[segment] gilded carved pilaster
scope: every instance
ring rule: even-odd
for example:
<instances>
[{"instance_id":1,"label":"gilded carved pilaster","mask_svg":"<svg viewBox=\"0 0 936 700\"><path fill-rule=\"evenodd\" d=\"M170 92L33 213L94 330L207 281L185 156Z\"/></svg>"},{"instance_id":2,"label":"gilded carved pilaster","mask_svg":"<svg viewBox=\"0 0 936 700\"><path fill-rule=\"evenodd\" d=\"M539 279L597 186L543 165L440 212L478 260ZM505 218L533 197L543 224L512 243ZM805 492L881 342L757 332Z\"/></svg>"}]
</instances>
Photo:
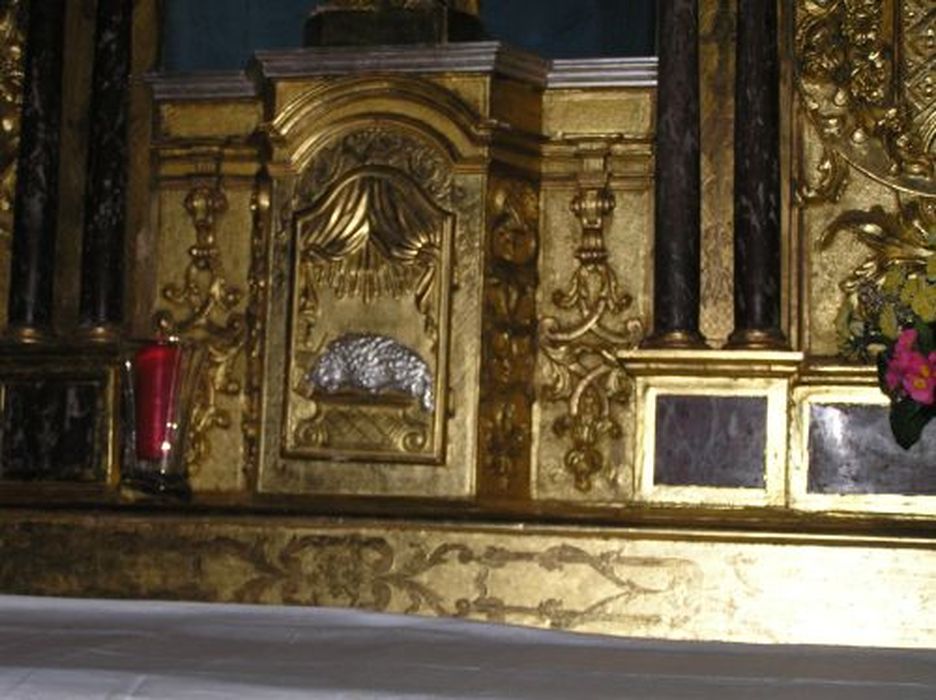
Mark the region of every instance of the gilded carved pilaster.
<instances>
[{"instance_id":1,"label":"gilded carved pilaster","mask_svg":"<svg viewBox=\"0 0 936 700\"><path fill-rule=\"evenodd\" d=\"M0 236L8 238L11 234L13 201L15 188L15 173L18 154L20 109L22 104L23 74L24 23L26 11L26 0L10 0L0 5Z\"/></svg>"},{"instance_id":2,"label":"gilded carved pilaster","mask_svg":"<svg viewBox=\"0 0 936 700\"><path fill-rule=\"evenodd\" d=\"M250 208L252 216L251 257L248 278L248 299L245 317L246 332L245 347L246 364L245 407L242 428L244 443L244 469L249 479L255 480L259 474L260 462L260 436L262 432L262 403L265 307L268 290L268 273L267 250L269 243L271 197L271 182L265 173L258 177L251 197Z\"/></svg>"},{"instance_id":3,"label":"gilded carved pilaster","mask_svg":"<svg viewBox=\"0 0 936 700\"><path fill-rule=\"evenodd\" d=\"M700 330L714 348L724 344L733 327L733 277L734 273L733 171L734 82L735 62L733 38L736 20L736 0L717 0L699 4L701 106L701 287Z\"/></svg>"},{"instance_id":4,"label":"gilded carved pilaster","mask_svg":"<svg viewBox=\"0 0 936 700\"><path fill-rule=\"evenodd\" d=\"M516 493L528 479L532 415L535 332L536 257L538 249L538 192L533 182L498 175L491 178L488 188L488 225L489 233L484 292L484 323L482 335L483 374L480 400L479 439L483 473L482 484L491 483L498 493Z\"/></svg>"},{"instance_id":5,"label":"gilded carved pilaster","mask_svg":"<svg viewBox=\"0 0 936 700\"><path fill-rule=\"evenodd\" d=\"M238 365L244 352L247 334L244 314L241 308L243 291L229 283L216 237L216 223L228 208L228 200L218 182L196 183L184 199L184 206L195 232L195 243L188 249L189 263L181 274L181 281L169 283L162 288L161 295L169 308L156 313L154 321L162 333L196 339L205 345L207 351L206 368L197 386L192 413L186 462L190 471L195 472L210 455L213 431L230 429L232 422L230 412L221 405L220 395L238 397L242 387Z\"/></svg>"},{"instance_id":6,"label":"gilded carved pilaster","mask_svg":"<svg viewBox=\"0 0 936 700\"><path fill-rule=\"evenodd\" d=\"M641 319L626 316L634 300L621 286L604 241L605 227L615 208L615 198L608 186L607 156L610 146L605 140L595 139L579 143L578 154L582 163L577 192L569 207L581 224L581 241L574 254L578 262L566 289L553 291L551 301L564 317L546 316L540 320L539 333L545 381L543 401L563 403L563 412L552 423L552 432L567 445L562 460L565 471L572 477L576 490L590 492L593 480L609 470L609 444L622 439L625 430L619 413L631 397L631 380L614 359L616 351L636 347L645 332Z\"/></svg>"},{"instance_id":7,"label":"gilded carved pilaster","mask_svg":"<svg viewBox=\"0 0 936 700\"><path fill-rule=\"evenodd\" d=\"M9 251L12 232L16 169L19 150L20 118L24 74L23 69L23 58L25 21L28 8L28 0L8 0L0 3L0 301L0 318L6 318L6 303L9 275Z\"/></svg>"}]
</instances>

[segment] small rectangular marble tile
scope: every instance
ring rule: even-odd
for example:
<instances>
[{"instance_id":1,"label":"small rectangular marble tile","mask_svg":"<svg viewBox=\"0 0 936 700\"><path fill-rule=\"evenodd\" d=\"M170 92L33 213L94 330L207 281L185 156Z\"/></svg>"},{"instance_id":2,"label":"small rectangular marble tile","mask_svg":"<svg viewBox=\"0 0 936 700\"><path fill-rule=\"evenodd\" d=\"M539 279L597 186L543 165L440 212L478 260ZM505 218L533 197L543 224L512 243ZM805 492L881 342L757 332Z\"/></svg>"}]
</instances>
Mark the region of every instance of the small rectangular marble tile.
<instances>
[{"instance_id":1,"label":"small rectangular marble tile","mask_svg":"<svg viewBox=\"0 0 936 700\"><path fill-rule=\"evenodd\" d=\"M0 420L0 479L93 482L104 478L103 459L104 383L91 380L57 379L39 379L11 380L4 382L4 398Z\"/></svg>"},{"instance_id":2,"label":"small rectangular marble tile","mask_svg":"<svg viewBox=\"0 0 936 700\"><path fill-rule=\"evenodd\" d=\"M927 426L919 442L909 450L904 450L895 443L889 423L889 408L885 406L850 404L814 404L810 407L808 492L823 494L881 494L936 495L936 425Z\"/></svg>"},{"instance_id":3,"label":"small rectangular marble tile","mask_svg":"<svg viewBox=\"0 0 936 700\"><path fill-rule=\"evenodd\" d=\"M764 488L767 420L767 397L755 397L679 395L662 395L657 398L656 415L654 483L661 485L748 488Z\"/></svg>"}]
</instances>

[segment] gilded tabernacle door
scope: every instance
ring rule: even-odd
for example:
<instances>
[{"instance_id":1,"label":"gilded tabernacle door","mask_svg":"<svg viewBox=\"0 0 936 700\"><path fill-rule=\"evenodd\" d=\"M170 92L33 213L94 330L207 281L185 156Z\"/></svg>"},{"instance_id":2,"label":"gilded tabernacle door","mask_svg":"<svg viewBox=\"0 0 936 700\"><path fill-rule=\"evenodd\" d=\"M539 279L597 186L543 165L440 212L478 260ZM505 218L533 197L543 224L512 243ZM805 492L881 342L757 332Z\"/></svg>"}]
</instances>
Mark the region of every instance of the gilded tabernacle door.
<instances>
[{"instance_id":1,"label":"gilded tabernacle door","mask_svg":"<svg viewBox=\"0 0 936 700\"><path fill-rule=\"evenodd\" d=\"M285 405L285 452L293 457L328 459L337 454L352 460L392 460L437 463L443 459L452 235L453 227L451 165L441 151L414 135L392 128L368 126L342 133L313 156L314 165L300 176L295 198L300 209L294 212L288 384Z\"/></svg>"},{"instance_id":2,"label":"gilded tabernacle door","mask_svg":"<svg viewBox=\"0 0 936 700\"><path fill-rule=\"evenodd\" d=\"M266 331L265 412L260 490L273 492L467 496L473 491L480 366L482 256L484 171L479 166L483 136L477 115L447 92L427 82L409 78L349 79L314 86L286 104L270 127L272 189L269 292Z\"/></svg>"}]
</instances>

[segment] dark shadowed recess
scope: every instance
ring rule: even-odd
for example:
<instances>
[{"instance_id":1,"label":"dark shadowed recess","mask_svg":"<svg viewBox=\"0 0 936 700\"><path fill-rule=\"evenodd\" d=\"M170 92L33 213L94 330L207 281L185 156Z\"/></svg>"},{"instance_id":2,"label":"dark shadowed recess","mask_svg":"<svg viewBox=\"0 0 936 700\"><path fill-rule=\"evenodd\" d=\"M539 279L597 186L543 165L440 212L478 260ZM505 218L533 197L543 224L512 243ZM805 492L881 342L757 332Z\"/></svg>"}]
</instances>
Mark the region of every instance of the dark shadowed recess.
<instances>
[{"instance_id":1,"label":"dark shadowed recess","mask_svg":"<svg viewBox=\"0 0 936 700\"><path fill-rule=\"evenodd\" d=\"M488 36L548 58L573 58L653 55L654 48L655 0L484 0L482 4L482 17ZM301 46L304 22L309 12L317 3L311 0L167 0L164 7L162 66L167 71L231 70L242 67L254 50Z\"/></svg>"}]
</instances>

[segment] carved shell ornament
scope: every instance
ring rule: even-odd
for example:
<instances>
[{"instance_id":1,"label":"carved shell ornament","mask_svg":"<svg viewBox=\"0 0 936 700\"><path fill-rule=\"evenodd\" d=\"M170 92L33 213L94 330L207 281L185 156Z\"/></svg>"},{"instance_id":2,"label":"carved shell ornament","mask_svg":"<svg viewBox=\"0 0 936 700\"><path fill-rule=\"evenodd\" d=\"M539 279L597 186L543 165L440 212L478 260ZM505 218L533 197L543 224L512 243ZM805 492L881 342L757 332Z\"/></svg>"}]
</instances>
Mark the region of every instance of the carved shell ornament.
<instances>
[{"instance_id":1,"label":"carved shell ornament","mask_svg":"<svg viewBox=\"0 0 936 700\"><path fill-rule=\"evenodd\" d=\"M344 391L351 392L361 392L371 395L403 394L419 400L421 408L429 414L434 410L433 379L427 363L414 351L390 337L374 334L348 333L329 343L322 355L316 361L307 376L307 380L315 390L333 394Z\"/></svg>"}]
</instances>

